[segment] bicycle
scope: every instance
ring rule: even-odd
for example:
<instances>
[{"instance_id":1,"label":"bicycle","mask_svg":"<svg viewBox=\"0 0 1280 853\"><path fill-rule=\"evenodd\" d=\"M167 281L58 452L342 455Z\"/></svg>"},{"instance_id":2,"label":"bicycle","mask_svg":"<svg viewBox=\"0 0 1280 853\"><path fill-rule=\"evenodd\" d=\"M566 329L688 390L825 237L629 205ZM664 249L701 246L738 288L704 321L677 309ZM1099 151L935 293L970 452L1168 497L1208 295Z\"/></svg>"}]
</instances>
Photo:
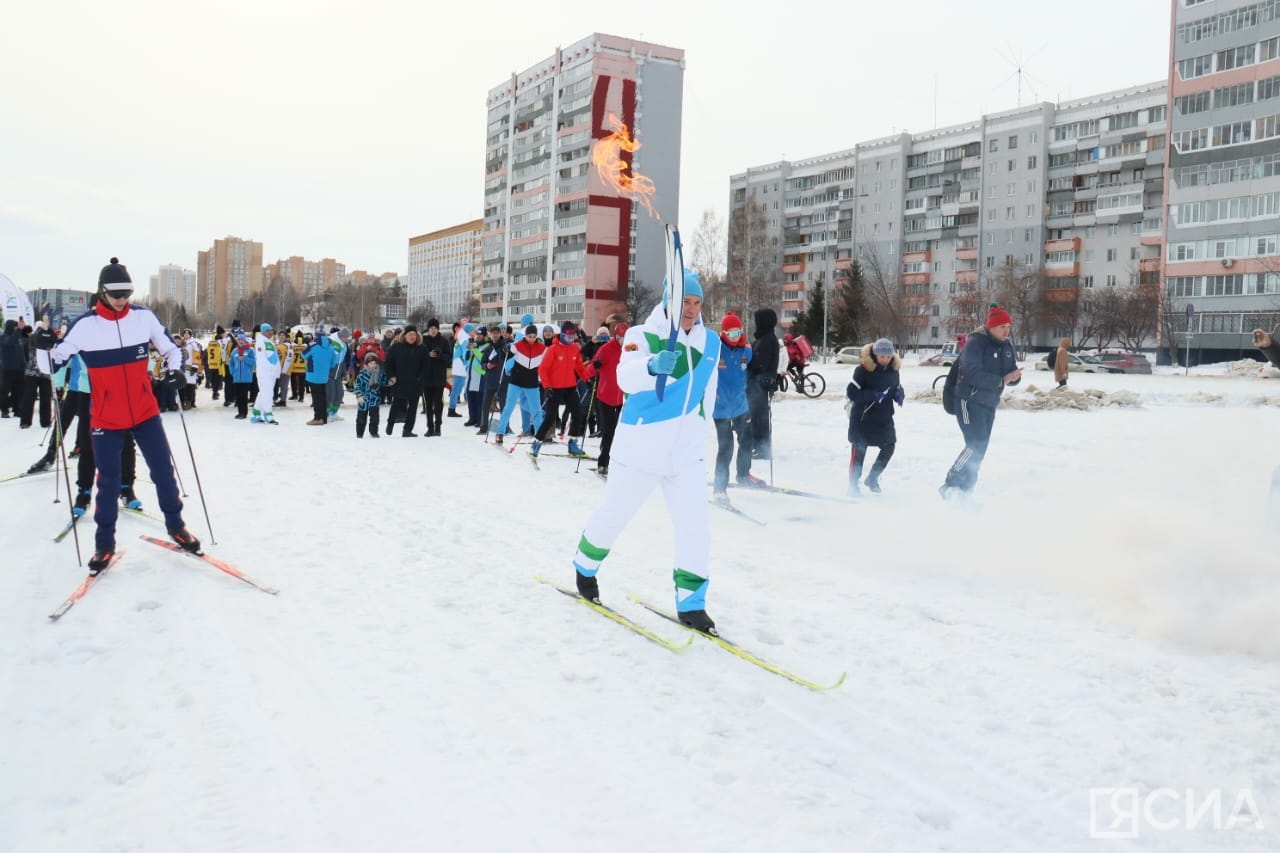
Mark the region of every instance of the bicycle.
<instances>
[{"instance_id":1,"label":"bicycle","mask_svg":"<svg viewBox=\"0 0 1280 853\"><path fill-rule=\"evenodd\" d=\"M803 366L788 367L786 373L778 375L778 391L786 392L790 384L794 384L798 392L809 398L816 398L822 395L826 389L825 378L819 373L806 373Z\"/></svg>"}]
</instances>

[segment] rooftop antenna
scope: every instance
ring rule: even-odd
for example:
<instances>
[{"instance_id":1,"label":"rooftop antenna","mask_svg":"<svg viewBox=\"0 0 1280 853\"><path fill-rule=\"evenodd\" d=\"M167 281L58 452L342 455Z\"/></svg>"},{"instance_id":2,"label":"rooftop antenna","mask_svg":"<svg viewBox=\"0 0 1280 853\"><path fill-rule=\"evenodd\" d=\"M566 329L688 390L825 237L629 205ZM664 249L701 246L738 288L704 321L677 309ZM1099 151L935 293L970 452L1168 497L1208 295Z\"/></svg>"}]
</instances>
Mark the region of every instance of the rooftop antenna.
<instances>
[{"instance_id":1,"label":"rooftop antenna","mask_svg":"<svg viewBox=\"0 0 1280 853\"><path fill-rule=\"evenodd\" d=\"M1027 63L1044 50L1048 45L1047 41L1028 56L1009 48L1008 55L1000 55L1015 68L1014 72L1004 79L997 87L1002 86L1010 80L1016 77L1017 81L1017 107L1022 107L1022 92L1024 76L1030 82L1045 85L1044 81L1040 80L1026 70Z\"/></svg>"}]
</instances>

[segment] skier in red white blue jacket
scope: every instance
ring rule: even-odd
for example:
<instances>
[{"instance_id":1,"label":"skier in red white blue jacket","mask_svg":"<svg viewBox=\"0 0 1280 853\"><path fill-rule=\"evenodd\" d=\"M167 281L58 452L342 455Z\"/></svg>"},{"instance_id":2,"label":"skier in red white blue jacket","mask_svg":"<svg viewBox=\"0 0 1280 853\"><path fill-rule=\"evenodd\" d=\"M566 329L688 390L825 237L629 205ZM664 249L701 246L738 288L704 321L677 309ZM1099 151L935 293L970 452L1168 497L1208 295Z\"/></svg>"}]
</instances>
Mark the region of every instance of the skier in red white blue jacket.
<instances>
[{"instance_id":1,"label":"skier in red white blue jacket","mask_svg":"<svg viewBox=\"0 0 1280 853\"><path fill-rule=\"evenodd\" d=\"M170 450L148 371L149 347L154 346L165 362L166 370L162 381L180 390L186 381L181 371L182 350L151 311L130 305L133 285L126 267L113 257L100 273L98 285L100 300L93 310L76 319L50 355L55 370L79 352L89 373L91 392L91 438L98 472L97 481L95 553L88 563L90 575L96 575L108 566L116 551L115 537L121 476L121 452L127 433L131 433L148 466L169 534L178 545L191 553L200 553L200 542L187 530L182 517L183 506L173 470Z\"/></svg>"}]
</instances>

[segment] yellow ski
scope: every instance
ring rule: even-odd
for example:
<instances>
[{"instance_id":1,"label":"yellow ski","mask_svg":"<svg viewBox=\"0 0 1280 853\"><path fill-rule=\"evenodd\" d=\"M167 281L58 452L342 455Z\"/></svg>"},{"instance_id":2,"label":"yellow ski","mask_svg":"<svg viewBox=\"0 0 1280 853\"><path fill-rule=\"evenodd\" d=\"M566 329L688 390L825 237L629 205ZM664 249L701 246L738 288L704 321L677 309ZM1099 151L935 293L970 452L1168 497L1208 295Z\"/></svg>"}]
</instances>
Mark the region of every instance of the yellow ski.
<instances>
[{"instance_id":1,"label":"yellow ski","mask_svg":"<svg viewBox=\"0 0 1280 853\"><path fill-rule=\"evenodd\" d=\"M604 605L582 598L575 590L568 588L541 576L534 576L534 580L540 583L546 584L562 594L577 601L583 605L651 641L670 650L678 652L693 644L693 636L688 637L686 642L680 643L667 639L651 631L618 612Z\"/></svg>"},{"instance_id":2,"label":"yellow ski","mask_svg":"<svg viewBox=\"0 0 1280 853\"><path fill-rule=\"evenodd\" d=\"M734 655L778 676L817 692L823 692L837 688L845 682L848 673L842 673L833 684L823 685L800 676L758 657L723 637L695 630L681 623L678 618L663 609L632 594L628 598L651 612L683 628L691 633L699 634Z\"/></svg>"}]
</instances>

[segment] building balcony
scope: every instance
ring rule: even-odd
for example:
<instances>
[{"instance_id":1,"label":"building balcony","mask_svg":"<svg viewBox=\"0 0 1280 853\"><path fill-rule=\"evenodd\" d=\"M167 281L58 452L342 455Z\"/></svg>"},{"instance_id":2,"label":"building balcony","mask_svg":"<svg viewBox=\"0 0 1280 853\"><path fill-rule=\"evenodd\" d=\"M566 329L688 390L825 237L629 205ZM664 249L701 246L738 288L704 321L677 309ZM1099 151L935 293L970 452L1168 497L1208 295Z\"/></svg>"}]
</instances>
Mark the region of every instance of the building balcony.
<instances>
[{"instance_id":1,"label":"building balcony","mask_svg":"<svg viewBox=\"0 0 1280 853\"><path fill-rule=\"evenodd\" d=\"M1140 244L1144 246L1154 246L1159 247L1163 245L1163 237L1161 233L1157 231L1150 233L1143 233L1140 238Z\"/></svg>"},{"instance_id":2,"label":"building balcony","mask_svg":"<svg viewBox=\"0 0 1280 853\"><path fill-rule=\"evenodd\" d=\"M921 315L917 316L909 316L902 318L904 323L907 327L920 328L926 327L930 325L930 317L927 315Z\"/></svg>"},{"instance_id":3,"label":"building balcony","mask_svg":"<svg viewBox=\"0 0 1280 853\"><path fill-rule=\"evenodd\" d=\"M901 284L908 285L929 284L931 280L931 274L927 272L918 272L916 273L906 273L901 276Z\"/></svg>"},{"instance_id":4,"label":"building balcony","mask_svg":"<svg viewBox=\"0 0 1280 853\"><path fill-rule=\"evenodd\" d=\"M971 247L960 247L956 249L955 256L957 260L976 260L978 257L978 248L975 246Z\"/></svg>"},{"instance_id":5,"label":"building balcony","mask_svg":"<svg viewBox=\"0 0 1280 853\"><path fill-rule=\"evenodd\" d=\"M1079 262L1074 262L1065 264L1047 265L1045 268L1045 275L1050 278L1078 278L1080 266Z\"/></svg>"},{"instance_id":6,"label":"building balcony","mask_svg":"<svg viewBox=\"0 0 1280 853\"><path fill-rule=\"evenodd\" d=\"M957 270L955 274L956 282L964 284L976 284L979 276L978 270Z\"/></svg>"},{"instance_id":7,"label":"building balcony","mask_svg":"<svg viewBox=\"0 0 1280 853\"><path fill-rule=\"evenodd\" d=\"M847 270L852 268L854 262L852 258L837 258L834 263L835 270Z\"/></svg>"},{"instance_id":8,"label":"building balcony","mask_svg":"<svg viewBox=\"0 0 1280 853\"><path fill-rule=\"evenodd\" d=\"M1157 257L1153 258L1144 258L1139 260L1139 268L1140 272L1147 272L1158 271L1160 267L1161 259Z\"/></svg>"},{"instance_id":9,"label":"building balcony","mask_svg":"<svg viewBox=\"0 0 1280 853\"><path fill-rule=\"evenodd\" d=\"M905 306L914 307L928 306L930 303L930 295L926 293L924 294L906 294L901 297L902 304Z\"/></svg>"},{"instance_id":10,"label":"building balcony","mask_svg":"<svg viewBox=\"0 0 1280 853\"><path fill-rule=\"evenodd\" d=\"M794 293L803 293L805 289L805 285L804 282L794 281L792 282L784 282L781 289L784 295Z\"/></svg>"},{"instance_id":11,"label":"building balcony","mask_svg":"<svg viewBox=\"0 0 1280 853\"><path fill-rule=\"evenodd\" d=\"M905 264L910 263L922 263L931 261L931 253L928 249L924 251L905 253L902 255L901 262Z\"/></svg>"},{"instance_id":12,"label":"building balcony","mask_svg":"<svg viewBox=\"0 0 1280 853\"><path fill-rule=\"evenodd\" d=\"M1059 304L1077 302L1079 298L1079 288L1076 286L1068 287L1055 287L1047 288L1043 291L1043 295L1046 302Z\"/></svg>"},{"instance_id":13,"label":"building balcony","mask_svg":"<svg viewBox=\"0 0 1280 853\"><path fill-rule=\"evenodd\" d=\"M796 298L788 298L784 297L781 301L781 305L784 310L789 308L802 309L805 303L805 299L801 296Z\"/></svg>"},{"instance_id":14,"label":"building balcony","mask_svg":"<svg viewBox=\"0 0 1280 853\"><path fill-rule=\"evenodd\" d=\"M1047 240L1044 245L1044 249L1046 253L1073 251L1079 251L1081 247L1081 238L1077 237L1067 238Z\"/></svg>"},{"instance_id":15,"label":"building balcony","mask_svg":"<svg viewBox=\"0 0 1280 853\"><path fill-rule=\"evenodd\" d=\"M782 272L785 274L797 274L805 272L805 264L802 260L797 262L792 262L784 263L782 267Z\"/></svg>"}]
</instances>

